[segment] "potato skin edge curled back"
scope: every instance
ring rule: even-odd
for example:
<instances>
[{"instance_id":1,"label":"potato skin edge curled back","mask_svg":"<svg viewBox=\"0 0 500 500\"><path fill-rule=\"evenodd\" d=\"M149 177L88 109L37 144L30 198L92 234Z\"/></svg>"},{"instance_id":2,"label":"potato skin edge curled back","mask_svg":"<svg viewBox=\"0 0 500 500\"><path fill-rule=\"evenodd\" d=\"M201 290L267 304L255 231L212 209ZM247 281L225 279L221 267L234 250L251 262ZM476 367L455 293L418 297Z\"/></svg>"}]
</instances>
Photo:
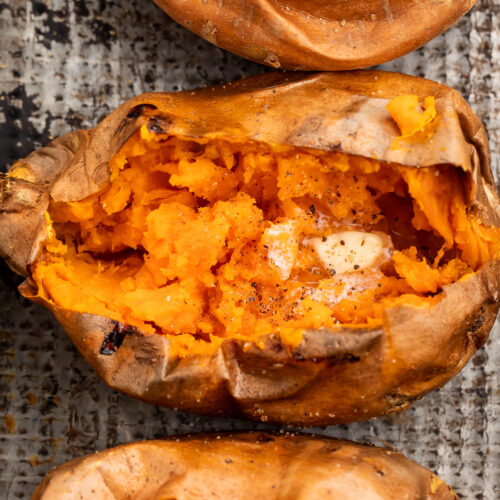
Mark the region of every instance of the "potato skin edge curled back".
<instances>
[{"instance_id":1,"label":"potato skin edge curled back","mask_svg":"<svg viewBox=\"0 0 500 500\"><path fill-rule=\"evenodd\" d=\"M51 310L90 365L106 383L117 390L150 403L208 415L238 416L268 422L302 425L327 425L363 420L406 409L411 402L450 380L486 340L499 308L500 261L490 261L473 276L445 287L440 302L426 309L401 305L386 310L382 327L305 331L302 343L292 352L282 347L279 335L267 336L258 345L227 338L215 353L177 357L166 336L148 335L106 318L64 310L40 297L29 275L29 265L40 257L46 236L44 217L49 195L56 201L78 200L100 190L109 180L108 161L141 125L152 122L158 129L171 134L235 138L340 151L414 166L449 163L467 172L471 180L471 211L485 224L499 223L498 200L490 168L490 155L484 128L459 94L446 86L414 77L377 71L363 71L328 74L267 74L216 87L174 94L146 94L127 101L92 130L72 132L16 163L0 183L0 235L0 253L15 270L29 278L20 287L21 293ZM403 151L392 147L400 132L385 109L386 100L407 93L435 97L440 118L431 144L408 140ZM111 343L108 352L102 347L108 339Z\"/></svg>"}]
</instances>

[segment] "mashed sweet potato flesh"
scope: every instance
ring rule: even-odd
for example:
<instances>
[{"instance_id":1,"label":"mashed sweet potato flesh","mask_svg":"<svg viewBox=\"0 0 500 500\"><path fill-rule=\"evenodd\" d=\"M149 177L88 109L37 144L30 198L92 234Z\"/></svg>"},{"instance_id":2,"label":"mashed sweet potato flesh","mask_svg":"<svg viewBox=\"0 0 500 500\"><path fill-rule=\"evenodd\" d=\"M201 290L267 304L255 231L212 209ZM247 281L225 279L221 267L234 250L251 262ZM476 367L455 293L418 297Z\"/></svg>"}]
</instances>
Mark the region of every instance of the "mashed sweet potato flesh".
<instances>
[{"instance_id":1,"label":"mashed sweet potato flesh","mask_svg":"<svg viewBox=\"0 0 500 500\"><path fill-rule=\"evenodd\" d=\"M110 163L111 182L105 189L78 202L51 203L47 215L50 236L43 258L32 265L32 274L41 296L68 310L97 314L137 327L143 331L211 342L230 337L250 340L275 331L295 341L303 329L382 324L384 309L399 303L427 307L438 300L443 287L477 271L500 252L500 229L486 227L468 214L465 175L453 166L413 168L340 153L221 139L199 139L152 134L145 126L126 143ZM392 241L389 257L381 264L340 273L327 268L307 241L318 237L325 241L328 236L340 231L382 232Z\"/></svg>"}]
</instances>

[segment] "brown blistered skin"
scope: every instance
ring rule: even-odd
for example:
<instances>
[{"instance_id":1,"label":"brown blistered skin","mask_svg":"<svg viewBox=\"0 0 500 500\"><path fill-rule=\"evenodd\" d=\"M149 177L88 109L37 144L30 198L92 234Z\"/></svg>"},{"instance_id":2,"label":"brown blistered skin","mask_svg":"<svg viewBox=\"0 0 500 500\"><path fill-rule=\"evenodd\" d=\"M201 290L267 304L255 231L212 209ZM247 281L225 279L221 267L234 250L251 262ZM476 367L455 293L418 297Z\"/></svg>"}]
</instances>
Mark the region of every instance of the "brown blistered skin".
<instances>
[{"instance_id":1,"label":"brown blistered skin","mask_svg":"<svg viewBox=\"0 0 500 500\"><path fill-rule=\"evenodd\" d=\"M190 136L228 137L340 151L416 167L449 163L465 171L472 211L487 224L500 223L498 200L490 169L490 155L484 127L456 91L434 82L398 74L372 71L360 71L317 75L272 73L222 86L174 94L145 94L128 101L91 131L74 133L79 146L72 157L64 147L57 162L59 144L51 144L52 159L45 170L46 148L15 164L4 181L0 209L0 235L0 251L14 268L29 277L20 288L22 294L50 308L91 366L108 385L122 392L154 404L210 415L242 416L260 421L302 425L328 425L367 419L408 408L410 402L439 387L455 375L486 340L499 308L500 261L492 261L471 277L445 287L437 304L427 308L401 305L387 309L380 329L306 330L301 344L292 352L280 342L279 334L265 337L258 345L228 338L215 353L178 358L171 347L168 336L149 335L106 318L64 310L41 298L29 274L29 264L41 257L45 232L44 218L48 194L55 200L77 200L99 190L109 181L108 161L135 130L145 123L153 131ZM408 93L435 97L438 117L429 127L432 141L416 135L392 145L400 133L385 107L390 98ZM16 193L26 193L25 202L10 208ZM39 189L41 202L32 194Z\"/></svg>"},{"instance_id":2,"label":"brown blistered skin","mask_svg":"<svg viewBox=\"0 0 500 500\"><path fill-rule=\"evenodd\" d=\"M277 68L300 70L327 70L332 71L357 69L382 63L399 57L421 46L447 29L472 7L476 0L203 0L154 0L156 4L182 25L214 44L249 59Z\"/></svg>"},{"instance_id":3,"label":"brown blistered skin","mask_svg":"<svg viewBox=\"0 0 500 500\"><path fill-rule=\"evenodd\" d=\"M318 500L323 499L362 500L458 500L449 487L428 470L393 450L338 440L300 435L291 436L250 433L234 434L185 436L177 439L139 442L110 449L74 460L56 468L47 475L34 493L32 500L95 499L134 500L193 500L213 498L241 500Z\"/></svg>"}]
</instances>

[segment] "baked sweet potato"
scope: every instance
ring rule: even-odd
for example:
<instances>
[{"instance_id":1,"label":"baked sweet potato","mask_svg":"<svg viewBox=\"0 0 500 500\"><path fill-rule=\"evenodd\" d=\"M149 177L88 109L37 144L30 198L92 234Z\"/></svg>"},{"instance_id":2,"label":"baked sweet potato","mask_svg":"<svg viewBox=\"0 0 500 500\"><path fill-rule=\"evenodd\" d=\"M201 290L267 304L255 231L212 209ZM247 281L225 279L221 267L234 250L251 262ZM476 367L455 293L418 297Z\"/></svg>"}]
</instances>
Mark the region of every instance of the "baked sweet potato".
<instances>
[{"instance_id":1,"label":"baked sweet potato","mask_svg":"<svg viewBox=\"0 0 500 500\"><path fill-rule=\"evenodd\" d=\"M290 436L279 436L261 433L186 436L175 439L140 442L117 447L71 461L53 470L47 475L34 494L31 500L54 500L72 498L155 500L175 499L180 500L213 498L250 500L255 499L306 499L381 500L385 499L430 500L450 500L458 498L445 483L428 470L392 450L338 440L300 435Z\"/></svg>"},{"instance_id":2,"label":"baked sweet potato","mask_svg":"<svg viewBox=\"0 0 500 500\"><path fill-rule=\"evenodd\" d=\"M12 268L29 277L20 288L22 294L50 309L96 372L113 388L152 403L205 414L243 416L258 420L303 425L339 423L366 419L407 408L410 402L451 379L486 339L499 307L500 238L498 201L489 165L490 157L484 128L462 98L452 89L426 80L387 72L361 71L332 74L268 74L213 88L170 94L146 94L127 101L94 129L70 133L13 165L1 184L0 251Z\"/></svg>"},{"instance_id":3,"label":"baked sweet potato","mask_svg":"<svg viewBox=\"0 0 500 500\"><path fill-rule=\"evenodd\" d=\"M182 25L214 44L246 58L277 68L300 70L327 70L331 71L357 69L382 63L404 55L421 46L447 29L474 5L475 0L306 0L154 0L156 4Z\"/></svg>"}]
</instances>

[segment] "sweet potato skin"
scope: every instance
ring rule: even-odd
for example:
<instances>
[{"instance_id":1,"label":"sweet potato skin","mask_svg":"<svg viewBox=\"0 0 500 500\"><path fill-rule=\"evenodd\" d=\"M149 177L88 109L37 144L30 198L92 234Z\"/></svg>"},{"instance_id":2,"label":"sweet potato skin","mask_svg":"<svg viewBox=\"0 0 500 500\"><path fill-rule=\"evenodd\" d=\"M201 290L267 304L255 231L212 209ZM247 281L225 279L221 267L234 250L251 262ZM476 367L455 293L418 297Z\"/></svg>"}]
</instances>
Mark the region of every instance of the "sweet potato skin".
<instances>
[{"instance_id":1,"label":"sweet potato skin","mask_svg":"<svg viewBox=\"0 0 500 500\"><path fill-rule=\"evenodd\" d=\"M307 499L342 498L346 500L368 499L451 500L457 498L450 488L429 471L394 450L327 438L307 437L303 435L283 436L261 433L246 434L198 435L165 440L139 442L117 447L71 461L49 472L33 495L32 500L57 500L65 498L102 498L148 500L174 498L181 500L204 498L228 498L246 500L265 498L271 500L280 498Z\"/></svg>"},{"instance_id":2,"label":"sweet potato skin","mask_svg":"<svg viewBox=\"0 0 500 500\"><path fill-rule=\"evenodd\" d=\"M399 57L423 45L436 36L447 29L474 5L475 0L455 0L451 2L443 0L394 0L390 2L377 0L360 0L351 2L324 0L309 0L305 2L298 0L208 0L201 2L193 0L154 0L156 4L182 25L214 44L249 59L277 68L299 70L325 70L332 71L357 69L382 63Z\"/></svg>"},{"instance_id":3,"label":"sweet potato skin","mask_svg":"<svg viewBox=\"0 0 500 500\"><path fill-rule=\"evenodd\" d=\"M440 386L456 374L486 340L499 308L500 261L491 261L472 277L445 287L440 303L426 309L400 305L386 310L383 328L305 331L302 343L291 352L283 346L278 335L267 336L257 345L228 338L214 354L177 357L167 336L145 334L106 318L64 310L40 297L29 275L29 265L43 252L45 200L26 196L19 209L4 209L14 193L28 188L49 194L56 201L78 200L98 190L108 182L107 162L138 127L148 123L149 129L190 136L231 137L341 151L417 167L448 162L471 174L471 211L487 224L499 222L498 202L489 164L489 151L484 128L460 96L450 88L425 80L392 73L362 71L331 74L268 74L227 85L179 94L144 94L124 104L92 130L67 135L44 149L15 164L2 184L0 211L0 234L9 234L9 240L0 237L0 252L16 270L29 277L20 288L22 294L50 308L93 369L110 387L151 403L209 415L241 416L257 420L296 425L326 425L367 419L407 408L411 401ZM401 149L392 147L400 132L384 108L389 98L408 93L435 96L439 117L430 143L408 137ZM102 352L103 342L119 331L121 344L111 353ZM21 218L29 212L29 225ZM68 143L75 155L68 154Z\"/></svg>"}]
</instances>

